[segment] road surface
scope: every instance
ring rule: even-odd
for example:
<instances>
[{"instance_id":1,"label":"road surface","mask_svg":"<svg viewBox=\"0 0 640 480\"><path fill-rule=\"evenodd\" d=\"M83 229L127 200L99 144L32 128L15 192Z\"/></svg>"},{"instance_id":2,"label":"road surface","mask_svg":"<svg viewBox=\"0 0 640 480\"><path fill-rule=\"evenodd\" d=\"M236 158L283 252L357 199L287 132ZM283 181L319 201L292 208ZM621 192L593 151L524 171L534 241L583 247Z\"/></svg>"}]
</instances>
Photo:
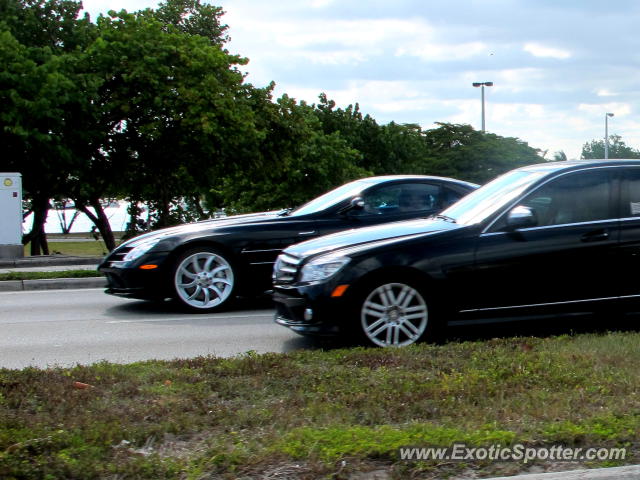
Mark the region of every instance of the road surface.
<instances>
[{"instance_id":1,"label":"road surface","mask_svg":"<svg viewBox=\"0 0 640 480\"><path fill-rule=\"evenodd\" d=\"M316 348L319 340L304 338L273 322L273 311L268 300L246 302L230 312L211 314L184 314L171 303L156 303L123 299L104 294L102 289L70 290L15 292L0 293L0 367L9 368L64 366L93 363L102 360L119 363L127 363L139 360L185 358L203 355L232 356L254 350L259 353L270 352L285 352L303 348Z\"/></svg>"}]
</instances>

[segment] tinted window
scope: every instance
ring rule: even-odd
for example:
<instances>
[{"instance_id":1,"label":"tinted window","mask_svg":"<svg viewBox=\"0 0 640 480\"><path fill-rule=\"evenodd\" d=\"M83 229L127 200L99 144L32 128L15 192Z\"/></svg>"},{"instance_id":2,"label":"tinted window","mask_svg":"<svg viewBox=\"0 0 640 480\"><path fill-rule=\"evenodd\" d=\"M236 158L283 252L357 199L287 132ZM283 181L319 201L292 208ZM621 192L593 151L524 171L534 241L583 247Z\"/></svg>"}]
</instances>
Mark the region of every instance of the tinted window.
<instances>
[{"instance_id":1,"label":"tinted window","mask_svg":"<svg viewBox=\"0 0 640 480\"><path fill-rule=\"evenodd\" d=\"M623 197L625 201L622 207L621 217L625 218L632 217L640 217L640 169L624 170L625 179L624 188L626 189L626 193Z\"/></svg>"},{"instance_id":2,"label":"tinted window","mask_svg":"<svg viewBox=\"0 0 640 480\"><path fill-rule=\"evenodd\" d=\"M518 204L531 208L535 213L538 226L546 226L588 222L608 219L614 217L611 206L611 182L609 172L604 170L594 170L568 174L547 183L526 197ZM500 230L504 227L506 215L504 215L502 220L493 230Z\"/></svg>"},{"instance_id":3,"label":"tinted window","mask_svg":"<svg viewBox=\"0 0 640 480\"><path fill-rule=\"evenodd\" d=\"M415 213L425 212L426 213L442 209L442 205L443 201L447 200L449 195L449 190L435 185L420 183L411 183L409 184L394 184L372 189L362 195L365 205L363 210L352 212L355 214L365 215L369 214L374 215L397 213L399 214L417 212Z\"/></svg>"}]
</instances>

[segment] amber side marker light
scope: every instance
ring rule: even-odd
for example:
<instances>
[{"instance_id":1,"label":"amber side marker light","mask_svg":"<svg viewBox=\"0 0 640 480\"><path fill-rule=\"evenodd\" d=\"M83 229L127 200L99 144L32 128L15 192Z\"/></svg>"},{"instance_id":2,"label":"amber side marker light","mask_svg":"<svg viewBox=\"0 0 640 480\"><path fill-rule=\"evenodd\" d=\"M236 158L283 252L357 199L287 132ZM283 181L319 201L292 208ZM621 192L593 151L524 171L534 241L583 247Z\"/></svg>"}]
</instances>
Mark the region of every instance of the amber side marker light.
<instances>
[{"instance_id":1,"label":"amber side marker light","mask_svg":"<svg viewBox=\"0 0 640 480\"><path fill-rule=\"evenodd\" d=\"M345 292L348 289L349 285L344 284L346 285L340 285L336 287L333 291L331 295L331 297L341 297Z\"/></svg>"},{"instance_id":2,"label":"amber side marker light","mask_svg":"<svg viewBox=\"0 0 640 480\"><path fill-rule=\"evenodd\" d=\"M144 264L146 265L142 265L138 268L141 269L146 270L150 270L158 268L158 265L150 264Z\"/></svg>"}]
</instances>

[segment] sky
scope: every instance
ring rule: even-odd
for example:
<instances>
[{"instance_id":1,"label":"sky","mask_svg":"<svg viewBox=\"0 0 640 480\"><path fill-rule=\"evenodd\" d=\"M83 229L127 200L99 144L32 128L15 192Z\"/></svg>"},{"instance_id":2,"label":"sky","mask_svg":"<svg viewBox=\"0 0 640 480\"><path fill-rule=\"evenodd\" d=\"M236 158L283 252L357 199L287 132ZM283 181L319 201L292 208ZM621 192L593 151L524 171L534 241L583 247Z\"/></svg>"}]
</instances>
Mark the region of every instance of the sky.
<instances>
[{"instance_id":1,"label":"sky","mask_svg":"<svg viewBox=\"0 0 640 480\"><path fill-rule=\"evenodd\" d=\"M503 136L516 137L545 152L550 159L556 151L564 151L568 158L579 158L584 143L605 138L605 113L615 114L608 120L609 134L620 135L629 147L640 148L640 2L633 0L598 1L588 0L331 0L222 0L211 2L224 8L223 22L229 26L229 52L249 58L249 64L240 68L247 73L247 81L260 88L275 81L275 98L284 94L314 104L323 91L341 107L358 103L362 112L370 115L379 123L417 123L424 129L436 128L436 122L466 123L481 130L481 92L472 82L494 82L494 86L485 88L486 131ZM109 9L133 11L158 5L152 0L83 0L83 5L93 18Z\"/></svg>"}]
</instances>

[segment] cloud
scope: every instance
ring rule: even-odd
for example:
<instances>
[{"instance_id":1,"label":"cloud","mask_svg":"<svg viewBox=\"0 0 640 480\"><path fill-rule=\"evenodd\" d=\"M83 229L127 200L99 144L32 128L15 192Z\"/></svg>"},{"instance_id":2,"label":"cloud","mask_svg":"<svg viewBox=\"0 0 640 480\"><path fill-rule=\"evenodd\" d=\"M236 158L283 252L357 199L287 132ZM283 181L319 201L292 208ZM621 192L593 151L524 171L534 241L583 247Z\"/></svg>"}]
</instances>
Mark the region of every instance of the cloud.
<instances>
[{"instance_id":1,"label":"cloud","mask_svg":"<svg viewBox=\"0 0 640 480\"><path fill-rule=\"evenodd\" d=\"M571 52L565 50L549 47L544 46L536 43L528 43L524 45L523 50L531 54L536 57L547 58L551 58L563 60L567 59L571 57Z\"/></svg>"},{"instance_id":2,"label":"cloud","mask_svg":"<svg viewBox=\"0 0 640 480\"><path fill-rule=\"evenodd\" d=\"M487 45L482 42L469 42L471 43L453 44L438 44L434 43L425 45L408 47L401 47L396 50L396 56L414 56L427 61L439 61L466 60L480 54L487 54L488 49Z\"/></svg>"}]
</instances>

